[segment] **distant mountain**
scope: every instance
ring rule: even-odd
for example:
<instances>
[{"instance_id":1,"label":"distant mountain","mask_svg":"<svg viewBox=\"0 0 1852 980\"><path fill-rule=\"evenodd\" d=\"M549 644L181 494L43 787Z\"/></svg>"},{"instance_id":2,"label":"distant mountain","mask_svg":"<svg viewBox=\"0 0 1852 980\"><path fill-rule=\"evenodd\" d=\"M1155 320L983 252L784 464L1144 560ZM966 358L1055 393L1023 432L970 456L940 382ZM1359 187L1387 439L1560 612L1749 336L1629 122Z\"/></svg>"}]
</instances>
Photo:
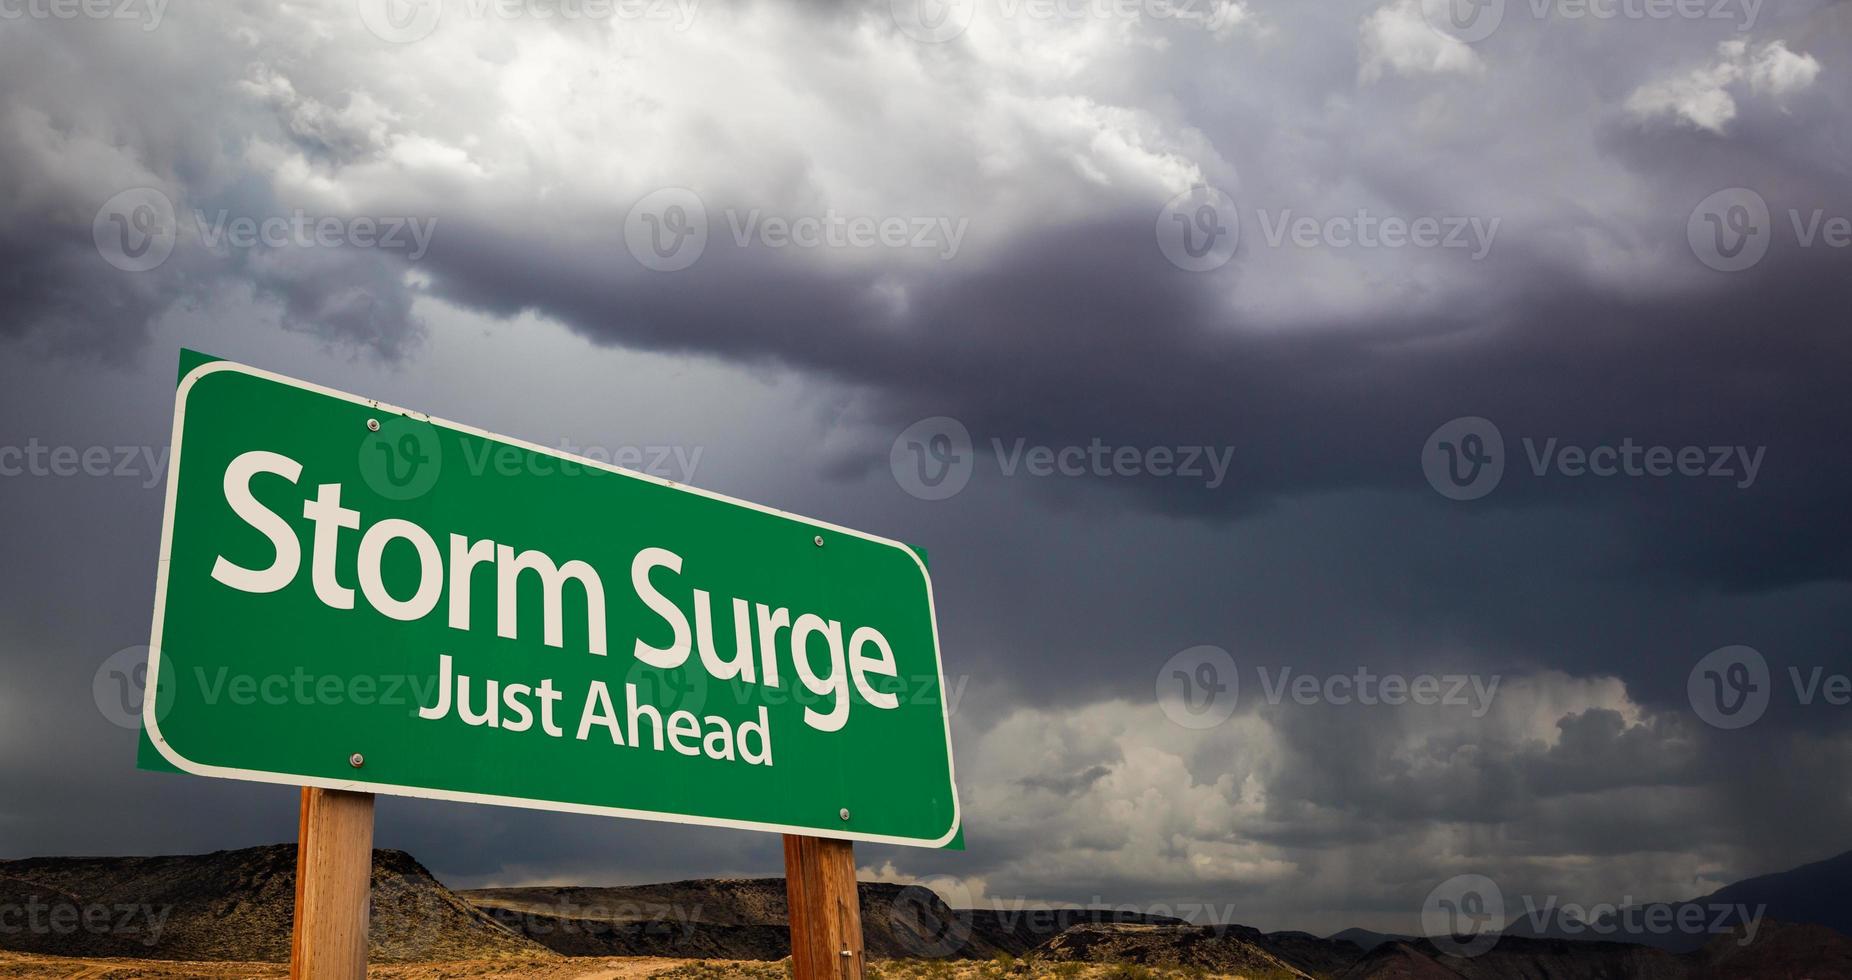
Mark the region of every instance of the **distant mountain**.
<instances>
[{"instance_id":1,"label":"distant mountain","mask_svg":"<svg viewBox=\"0 0 1852 980\"><path fill-rule=\"evenodd\" d=\"M1786 871L1750 878L1689 902L1646 904L1585 923L1567 918L1557 910L1544 915L1541 925L1522 910L1507 910L1517 917L1505 931L1508 936L1634 943L1680 953L1693 951L1758 917L1779 922L1817 924L1852 936L1852 851ZM1680 929L1671 923L1694 922L1696 929Z\"/></svg>"},{"instance_id":2,"label":"distant mountain","mask_svg":"<svg viewBox=\"0 0 1852 980\"><path fill-rule=\"evenodd\" d=\"M278 845L187 856L93 858L36 858L0 861L0 907L16 913L0 933L0 948L22 952L179 960L286 961L289 956L295 893L296 845ZM374 851L369 956L377 963L548 954L546 950L498 925L437 882L424 867L402 850Z\"/></svg>"},{"instance_id":3,"label":"distant mountain","mask_svg":"<svg viewBox=\"0 0 1852 980\"><path fill-rule=\"evenodd\" d=\"M1740 936L1719 936L1705 949L1682 955L1628 943L1539 939L1505 936L1489 951L1470 958L1447 955L1428 941L1383 943L1343 971L1331 975L1331 980L1852 980L1852 939L1819 926L1766 922L1752 944L1739 944Z\"/></svg>"},{"instance_id":4,"label":"distant mountain","mask_svg":"<svg viewBox=\"0 0 1852 980\"><path fill-rule=\"evenodd\" d=\"M1328 937L1328 940L1353 943L1366 952L1386 943L1397 942L1414 942L1416 937L1401 935L1385 934L1359 928L1349 928Z\"/></svg>"},{"instance_id":5,"label":"distant mountain","mask_svg":"<svg viewBox=\"0 0 1852 980\"><path fill-rule=\"evenodd\" d=\"M1391 939L1373 946L1366 955L1345 969L1332 975L1332 980L1459 980L1460 975L1442 965L1432 956L1410 943L1396 939ZM1364 932L1364 930L1347 930L1347 932Z\"/></svg>"},{"instance_id":6,"label":"distant mountain","mask_svg":"<svg viewBox=\"0 0 1852 980\"><path fill-rule=\"evenodd\" d=\"M1747 879L1727 886L1694 902L1700 905L1746 905L1751 908L1766 904L1768 917L1784 922L1822 925L1852 937L1852 850L1837 856L1791 869Z\"/></svg>"},{"instance_id":7,"label":"distant mountain","mask_svg":"<svg viewBox=\"0 0 1852 980\"><path fill-rule=\"evenodd\" d=\"M785 882L781 877L756 879L702 879L636 886L493 888L458 893L495 921L535 942L566 955L646 955L778 960L789 954ZM1001 954L1022 955L1075 925L1105 923L1184 925L1181 919L1101 909L1047 908L952 910L928 889L862 881L858 886L866 952L872 957L947 957L985 960Z\"/></svg>"},{"instance_id":8,"label":"distant mountain","mask_svg":"<svg viewBox=\"0 0 1852 980\"><path fill-rule=\"evenodd\" d=\"M637 955L774 960L789 955L786 888L784 879L700 879L638 886L474 889L458 893L487 916L536 943L566 955ZM865 949L874 958L945 956L988 959L1005 952L1022 953L1042 937L1019 942L1005 930L976 928L971 917L959 917L928 889L884 883L858 883Z\"/></svg>"},{"instance_id":9,"label":"distant mountain","mask_svg":"<svg viewBox=\"0 0 1852 980\"><path fill-rule=\"evenodd\" d=\"M1292 966L1315 977L1330 976L1346 968L1363 956L1366 951L1361 945L1346 939L1331 938L1322 939L1309 933L1289 931L1262 934L1257 930L1241 926L1229 926L1224 929L1249 941Z\"/></svg>"}]
</instances>

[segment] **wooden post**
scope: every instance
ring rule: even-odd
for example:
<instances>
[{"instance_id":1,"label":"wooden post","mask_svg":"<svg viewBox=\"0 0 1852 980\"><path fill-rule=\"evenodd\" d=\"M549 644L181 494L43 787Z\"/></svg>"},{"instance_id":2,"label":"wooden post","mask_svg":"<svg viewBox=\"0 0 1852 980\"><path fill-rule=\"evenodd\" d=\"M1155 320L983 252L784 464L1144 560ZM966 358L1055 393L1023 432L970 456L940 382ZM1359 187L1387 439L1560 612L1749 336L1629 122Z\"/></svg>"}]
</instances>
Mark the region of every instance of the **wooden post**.
<instances>
[{"instance_id":1,"label":"wooden post","mask_svg":"<svg viewBox=\"0 0 1852 980\"><path fill-rule=\"evenodd\" d=\"M368 934L374 806L374 794L306 788L301 791L298 855L290 980L363 980L367 972Z\"/></svg>"},{"instance_id":2,"label":"wooden post","mask_svg":"<svg viewBox=\"0 0 1852 980\"><path fill-rule=\"evenodd\" d=\"M859 904L851 842L786 834L784 840L788 904L794 980L862 980L865 962Z\"/></svg>"}]
</instances>

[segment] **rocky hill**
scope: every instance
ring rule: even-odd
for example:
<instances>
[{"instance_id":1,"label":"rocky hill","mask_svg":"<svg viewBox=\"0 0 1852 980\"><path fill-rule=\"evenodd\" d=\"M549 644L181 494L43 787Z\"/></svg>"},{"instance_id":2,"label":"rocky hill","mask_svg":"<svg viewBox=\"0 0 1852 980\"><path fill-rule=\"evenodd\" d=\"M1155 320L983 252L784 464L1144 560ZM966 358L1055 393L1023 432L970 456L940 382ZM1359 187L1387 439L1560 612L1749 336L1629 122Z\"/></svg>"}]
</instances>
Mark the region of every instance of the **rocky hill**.
<instances>
[{"instance_id":1,"label":"rocky hill","mask_svg":"<svg viewBox=\"0 0 1852 980\"><path fill-rule=\"evenodd\" d=\"M1632 943L1505 935L1488 951L1471 959L1451 956L1428 941L1347 931L1369 944L1294 932L1265 933L1240 925L1196 926L1174 918L1080 908L951 909L930 889L864 882L859 886L866 947L871 958L983 960L1017 956L1012 973L1036 975L1074 963L1119 963L1271 980L1852 980L1852 938L1817 923L1758 922L1757 931L1712 936L1702 948L1676 953ZM564 961L564 957L665 957L669 960L777 961L789 953L783 879L704 879L625 887L496 888L452 893L404 851L381 850L374 853L370 947L375 963L405 963L520 958L520 963ZM279 963L287 959L294 899L295 847L283 845L188 856L137 858L40 858L0 862L0 950L73 957ZM1826 888L1819 867L1799 877L1807 888L1784 890L1790 896ZM1758 879L1750 895L1784 891Z\"/></svg>"},{"instance_id":2,"label":"rocky hill","mask_svg":"<svg viewBox=\"0 0 1852 980\"><path fill-rule=\"evenodd\" d=\"M463 891L458 894L499 923L537 943L566 955L639 955L780 959L789 953L785 883L782 878L757 879L702 879L636 886L491 888ZM929 889L864 881L858 885L866 949L871 957L989 959L1001 954L1021 956L1075 925L1107 922L1182 925L1184 920L1104 909L1052 908L953 910Z\"/></svg>"},{"instance_id":3,"label":"rocky hill","mask_svg":"<svg viewBox=\"0 0 1852 980\"><path fill-rule=\"evenodd\" d=\"M1213 973L1247 976L1253 980L1312 980L1312 976L1295 968L1252 941L1229 930L1209 926L1102 923L1073 926L1036 949L1037 954L1056 961L1097 962L1126 962L1149 966L1174 966L1200 968Z\"/></svg>"},{"instance_id":4,"label":"rocky hill","mask_svg":"<svg viewBox=\"0 0 1852 980\"><path fill-rule=\"evenodd\" d=\"M0 949L71 956L104 956L188 960L284 961L288 958L294 905L296 846L277 845L186 856L96 858L35 858L0 862L0 907L16 913L0 932ZM369 937L370 957L379 963L541 954L547 951L499 925L448 890L405 851L375 850L372 873L373 908Z\"/></svg>"},{"instance_id":5,"label":"rocky hill","mask_svg":"<svg viewBox=\"0 0 1852 980\"><path fill-rule=\"evenodd\" d=\"M642 955L776 960L789 955L785 881L781 878L703 879L638 886L480 889L459 893L483 914L534 942L567 955ZM928 889L864 881L859 887L865 947L870 957L932 957L991 958L1001 953L1027 951L1004 935L973 932L969 917L959 917Z\"/></svg>"}]
</instances>

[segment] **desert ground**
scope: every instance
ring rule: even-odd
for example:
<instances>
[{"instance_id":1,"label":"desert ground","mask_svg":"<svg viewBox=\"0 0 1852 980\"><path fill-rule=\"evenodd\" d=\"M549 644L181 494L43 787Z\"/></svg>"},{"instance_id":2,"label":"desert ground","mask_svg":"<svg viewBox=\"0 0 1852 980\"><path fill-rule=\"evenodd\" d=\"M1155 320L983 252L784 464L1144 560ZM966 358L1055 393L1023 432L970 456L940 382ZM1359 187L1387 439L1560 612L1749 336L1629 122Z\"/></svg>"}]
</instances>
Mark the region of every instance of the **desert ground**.
<instances>
[{"instance_id":1,"label":"desert ground","mask_svg":"<svg viewBox=\"0 0 1852 980\"><path fill-rule=\"evenodd\" d=\"M695 960L648 957L579 958L522 957L498 959L379 965L371 966L368 976L380 980L660 980L785 980L790 976L788 961ZM0 978L7 980L238 980L281 980L288 977L288 965L278 963L175 961L110 958L72 958L0 952ZM1002 958L992 961L901 960L872 963L866 974L872 980L1003 980L1007 978L1057 977L1068 980L1243 980L1242 976L1211 973L1199 969L1047 962ZM1244 980L1271 980L1257 975Z\"/></svg>"}]
</instances>

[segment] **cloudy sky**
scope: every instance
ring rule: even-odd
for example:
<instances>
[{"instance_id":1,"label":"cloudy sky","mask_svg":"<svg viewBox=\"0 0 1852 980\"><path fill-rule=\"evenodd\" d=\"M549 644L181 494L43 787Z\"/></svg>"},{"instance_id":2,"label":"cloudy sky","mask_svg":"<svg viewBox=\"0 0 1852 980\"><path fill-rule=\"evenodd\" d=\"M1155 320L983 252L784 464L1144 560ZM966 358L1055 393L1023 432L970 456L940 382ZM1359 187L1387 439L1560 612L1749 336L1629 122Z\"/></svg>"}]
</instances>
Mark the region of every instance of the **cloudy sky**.
<instances>
[{"instance_id":1,"label":"cloudy sky","mask_svg":"<svg viewBox=\"0 0 1852 980\"><path fill-rule=\"evenodd\" d=\"M1852 848L1852 710L1825 693L1852 668L1852 415L1843 385L1852 359L1852 4L1830 0L1489 0L952 0L789 3L664 0L305 0L259 5L0 0L0 447L0 784L0 856L203 851L290 839L297 799L285 788L140 772L112 676L147 640L177 350L186 346L549 445L666 452L658 475L926 546L932 558L969 850L857 849L867 877L926 878L973 902L1204 903L1260 927L1413 929L1429 889L1456 873L1487 874L1511 897L1677 899ZM775 837L455 804L381 800L378 843L410 850L449 883L612 882L781 871ZM1465 682L1440 704L1361 704L1346 696L1359 672ZM59 475L52 448L131 447L124 473ZM1703 696L1731 660L1760 682L1744 716L1737 689ZM1033 448L1079 448L1066 472L1032 468ZM1312 697L1268 696L1283 669L1315 680ZM1205 711L1183 678L1239 682Z\"/></svg>"}]
</instances>

